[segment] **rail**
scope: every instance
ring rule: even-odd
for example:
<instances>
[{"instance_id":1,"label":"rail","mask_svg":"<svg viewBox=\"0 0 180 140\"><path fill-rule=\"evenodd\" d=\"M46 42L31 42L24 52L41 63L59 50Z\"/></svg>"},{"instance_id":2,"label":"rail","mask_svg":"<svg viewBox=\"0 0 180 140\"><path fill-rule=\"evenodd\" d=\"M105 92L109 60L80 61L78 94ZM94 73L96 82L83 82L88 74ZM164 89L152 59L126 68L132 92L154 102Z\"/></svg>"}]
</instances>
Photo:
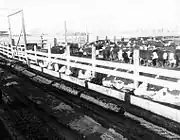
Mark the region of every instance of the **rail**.
<instances>
[{"instance_id":1,"label":"rail","mask_svg":"<svg viewBox=\"0 0 180 140\"><path fill-rule=\"evenodd\" d=\"M25 51L26 50L22 47L17 47L15 50L14 48L12 53L10 46L6 46L0 45L0 53L7 56L7 57L16 58L21 58L20 61L25 61L26 56L27 54L27 57L30 62L40 60L63 65L69 65L70 67L74 67L95 72L111 75L127 79L133 80L134 82L138 80L138 82L145 82L154 85L162 87L165 87L177 90L180 90L180 87L178 82L180 79L180 72L176 70L171 70L160 68L155 68L151 67L141 66L135 61L139 61L139 55L135 56L134 60L134 64L128 64L116 62L100 60L98 60L94 58L87 58L71 56L67 53L61 54L53 54L50 52L47 53L43 52L29 50ZM149 74L154 75L153 77L147 76L145 75ZM134 51L138 52L140 50L136 49ZM175 80L171 81L169 80L170 78ZM134 88L137 88L137 85L134 85ZM158 78L154 78L154 77L158 76ZM165 78L160 78L162 77L167 77ZM96 54L93 55L96 56Z\"/></svg>"},{"instance_id":2,"label":"rail","mask_svg":"<svg viewBox=\"0 0 180 140\"><path fill-rule=\"evenodd\" d=\"M95 59L96 54L92 54L92 58L87 58L71 56L69 51L67 51L63 54L52 54L49 47L48 53L36 51L36 48L34 49L35 51L23 49L23 47L18 47L14 50L8 46L4 46L0 45L0 53L8 57L18 59L16 60L22 61L29 65L32 68L40 71L54 76L77 84L82 86L86 85L84 80L73 77L68 76L64 74L60 74L58 71L52 70L39 66L37 62L41 60L45 62L52 63L69 66L70 67L75 67L80 69L89 70L93 72L96 72L115 76L134 81L134 86L135 90L138 87L137 82L144 82L161 87L165 87L177 90L180 90L179 82L180 78L180 72L175 70L170 70L159 68L155 68L143 66L139 66L139 49L137 48L134 49L134 64L129 64L100 60ZM130 103L134 105L145 109L154 113L165 117L180 123L180 110L163 105L152 101L131 95L130 98ZM125 93L112 89L98 85L88 82L88 88L120 100L125 101ZM18 52L14 55L13 54L14 52ZM97 52L93 50L92 52Z\"/></svg>"}]
</instances>

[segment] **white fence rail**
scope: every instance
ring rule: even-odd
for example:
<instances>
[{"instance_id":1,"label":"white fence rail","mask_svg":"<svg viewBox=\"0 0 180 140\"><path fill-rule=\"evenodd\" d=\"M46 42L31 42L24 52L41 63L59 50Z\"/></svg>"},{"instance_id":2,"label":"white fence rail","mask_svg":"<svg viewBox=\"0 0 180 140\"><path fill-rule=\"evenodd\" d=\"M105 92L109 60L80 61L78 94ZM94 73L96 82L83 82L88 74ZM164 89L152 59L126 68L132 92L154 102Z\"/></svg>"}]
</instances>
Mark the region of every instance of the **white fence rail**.
<instances>
[{"instance_id":1,"label":"white fence rail","mask_svg":"<svg viewBox=\"0 0 180 140\"><path fill-rule=\"evenodd\" d=\"M24 61L27 53L27 56L28 60L37 62L37 60L47 61L48 62L55 63L72 67L76 67L82 69L89 70L100 73L111 75L118 77L121 77L127 79L133 80L134 82L138 81L141 82L145 82L154 85L171 88L178 90L180 90L180 86L178 86L178 80L180 80L180 71L163 69L161 68L156 68L137 65L137 61L139 61L139 56L137 55L133 55L135 56L134 60L134 64L129 64L114 62L100 60L96 60L96 58L95 57L91 58L85 58L81 57L69 56L71 55L66 53L64 54L55 54L47 53L36 51L28 50L25 52L23 47L17 47L17 49L12 52L10 47L1 45L0 48L0 52L4 55L11 57L10 55L12 55L12 57L16 57L21 58L20 61ZM154 77L146 76L145 74L151 74L155 76ZM170 81L169 78L173 78L174 80L175 81ZM168 78L161 79L160 77L166 77ZM122 72L122 70L124 70L127 72ZM157 76L160 78L153 78ZM136 83L135 85L135 89L137 87ZM95 53L97 51L91 51ZM95 54L91 56L95 56L97 56ZM136 51L140 51L138 50L133 50Z\"/></svg>"},{"instance_id":2,"label":"white fence rail","mask_svg":"<svg viewBox=\"0 0 180 140\"><path fill-rule=\"evenodd\" d=\"M134 52L138 55L134 55L134 64L127 64L100 60L96 60L96 58L86 58L70 56L71 55L67 53L63 54L56 54L46 53L35 51L27 50L22 48L11 51L12 49L9 47L0 45L0 53L8 57L14 58L27 63L31 67L38 70L52 75L77 84L85 87L85 81L77 78L68 76L52 70L38 66L37 60L42 60L47 62L54 63L87 70L90 70L94 72L102 73L115 76L117 77L121 77L125 79L130 79L134 81L135 88L137 88L137 82L139 81L144 82L163 87L174 88L172 89L180 90L180 87L178 81L180 78L180 72L175 70L169 70L160 68L156 68L148 67L137 65L139 60L138 52ZM130 96L130 103L136 106L140 107L157 114L168 118L180 123L180 110L173 108L145 99L131 95ZM125 102L125 93L112 89L98 85L88 82L88 88L120 100ZM154 77L147 76L145 74L154 74ZM160 78L153 78L158 75ZM137 48L133 51L139 51ZM173 78L173 81L168 79ZM17 54L13 55L15 51ZM166 113L170 111L172 113ZM95 54L92 56L96 56ZM160 77L167 77L163 78ZM96 51L91 51L94 52Z\"/></svg>"}]
</instances>

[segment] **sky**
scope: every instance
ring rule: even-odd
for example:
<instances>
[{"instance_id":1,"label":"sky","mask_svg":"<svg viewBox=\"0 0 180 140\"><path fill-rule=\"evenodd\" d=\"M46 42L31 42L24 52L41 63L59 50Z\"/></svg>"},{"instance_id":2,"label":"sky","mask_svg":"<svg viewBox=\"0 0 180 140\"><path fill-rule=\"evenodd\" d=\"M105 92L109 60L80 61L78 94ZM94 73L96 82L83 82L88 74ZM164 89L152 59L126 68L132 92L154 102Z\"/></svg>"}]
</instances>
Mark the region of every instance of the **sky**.
<instances>
[{"instance_id":1,"label":"sky","mask_svg":"<svg viewBox=\"0 0 180 140\"><path fill-rule=\"evenodd\" d=\"M174 29L180 29L180 0L0 0L0 30L4 29L7 30L8 28L7 19L6 15L14 12L19 9L23 9L25 19L26 31L30 33L60 33L60 34L64 32L64 20L67 24L67 29L69 32L80 31L85 32L89 32L90 34L103 36L104 35L111 36L134 31L159 29L163 29L162 28L171 30ZM21 32L21 19L19 14L15 16L11 17L12 32L17 34Z\"/></svg>"}]
</instances>

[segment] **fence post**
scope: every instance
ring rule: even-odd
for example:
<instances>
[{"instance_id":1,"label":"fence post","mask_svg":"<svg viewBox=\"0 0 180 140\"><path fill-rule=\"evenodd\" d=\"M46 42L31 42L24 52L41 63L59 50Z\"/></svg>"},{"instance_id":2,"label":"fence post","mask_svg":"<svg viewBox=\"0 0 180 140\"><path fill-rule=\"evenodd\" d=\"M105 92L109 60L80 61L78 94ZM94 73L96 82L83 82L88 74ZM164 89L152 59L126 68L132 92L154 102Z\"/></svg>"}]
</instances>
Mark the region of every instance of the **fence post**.
<instances>
[{"instance_id":1,"label":"fence post","mask_svg":"<svg viewBox=\"0 0 180 140\"><path fill-rule=\"evenodd\" d=\"M11 53L13 59L14 57L14 53L13 49L12 36L11 27L10 18L8 17L9 31L9 44L11 48Z\"/></svg>"},{"instance_id":2,"label":"fence post","mask_svg":"<svg viewBox=\"0 0 180 140\"><path fill-rule=\"evenodd\" d=\"M26 35L25 26L24 19L24 15L23 11L21 11L22 25L23 36L24 40L25 54L26 62L29 67L29 61L27 53L27 42Z\"/></svg>"},{"instance_id":3,"label":"fence post","mask_svg":"<svg viewBox=\"0 0 180 140\"><path fill-rule=\"evenodd\" d=\"M96 41L99 41L99 36L97 36L96 39Z\"/></svg>"},{"instance_id":4,"label":"fence post","mask_svg":"<svg viewBox=\"0 0 180 140\"><path fill-rule=\"evenodd\" d=\"M57 46L57 38L54 38L54 46Z\"/></svg>"},{"instance_id":5,"label":"fence post","mask_svg":"<svg viewBox=\"0 0 180 140\"><path fill-rule=\"evenodd\" d=\"M34 49L35 59L36 65L37 63L37 49L36 45L34 45Z\"/></svg>"},{"instance_id":6,"label":"fence post","mask_svg":"<svg viewBox=\"0 0 180 140\"><path fill-rule=\"evenodd\" d=\"M92 76L95 77L95 73L96 61L95 63L96 59L96 49L95 45L92 45L92 68L93 68L92 72Z\"/></svg>"},{"instance_id":7,"label":"fence post","mask_svg":"<svg viewBox=\"0 0 180 140\"><path fill-rule=\"evenodd\" d=\"M116 36L114 36L114 43L116 43Z\"/></svg>"},{"instance_id":8,"label":"fence post","mask_svg":"<svg viewBox=\"0 0 180 140\"><path fill-rule=\"evenodd\" d=\"M70 45L67 44L66 47L66 55L67 65L67 69L70 70L70 64L69 66L70 60Z\"/></svg>"},{"instance_id":9,"label":"fence post","mask_svg":"<svg viewBox=\"0 0 180 140\"><path fill-rule=\"evenodd\" d=\"M86 42L89 43L89 33L87 33L87 38Z\"/></svg>"},{"instance_id":10,"label":"fence post","mask_svg":"<svg viewBox=\"0 0 180 140\"><path fill-rule=\"evenodd\" d=\"M48 47L48 60L50 63L51 59L51 43Z\"/></svg>"},{"instance_id":11,"label":"fence post","mask_svg":"<svg viewBox=\"0 0 180 140\"><path fill-rule=\"evenodd\" d=\"M137 89L139 83L138 79L139 73L138 69L139 65L139 48L140 47L136 46L134 48L134 53L133 57L134 61L134 88Z\"/></svg>"}]
</instances>

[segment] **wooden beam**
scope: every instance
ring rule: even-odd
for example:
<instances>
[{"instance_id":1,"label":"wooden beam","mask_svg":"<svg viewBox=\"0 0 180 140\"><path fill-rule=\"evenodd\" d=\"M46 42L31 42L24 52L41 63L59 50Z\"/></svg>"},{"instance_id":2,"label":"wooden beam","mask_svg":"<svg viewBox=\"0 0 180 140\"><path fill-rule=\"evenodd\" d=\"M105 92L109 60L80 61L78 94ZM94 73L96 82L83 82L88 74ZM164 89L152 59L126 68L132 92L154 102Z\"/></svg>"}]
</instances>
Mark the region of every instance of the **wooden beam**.
<instances>
[{"instance_id":1,"label":"wooden beam","mask_svg":"<svg viewBox=\"0 0 180 140\"><path fill-rule=\"evenodd\" d=\"M96 57L96 48L93 44L92 47L92 60L91 58L92 63L92 67L93 71L92 72L92 76L95 77L95 70L94 72L96 65L96 61L95 63Z\"/></svg>"},{"instance_id":2,"label":"wooden beam","mask_svg":"<svg viewBox=\"0 0 180 140\"><path fill-rule=\"evenodd\" d=\"M134 53L133 58L134 56L133 60L134 58L134 88L137 89L139 84L138 78L139 74L139 69L138 71L139 65L139 57L140 59L139 54L139 48L137 47L134 48Z\"/></svg>"},{"instance_id":3,"label":"wooden beam","mask_svg":"<svg viewBox=\"0 0 180 140\"><path fill-rule=\"evenodd\" d=\"M23 11L24 10L20 10L12 14L8 15L8 17L12 16L19 13Z\"/></svg>"}]
</instances>

